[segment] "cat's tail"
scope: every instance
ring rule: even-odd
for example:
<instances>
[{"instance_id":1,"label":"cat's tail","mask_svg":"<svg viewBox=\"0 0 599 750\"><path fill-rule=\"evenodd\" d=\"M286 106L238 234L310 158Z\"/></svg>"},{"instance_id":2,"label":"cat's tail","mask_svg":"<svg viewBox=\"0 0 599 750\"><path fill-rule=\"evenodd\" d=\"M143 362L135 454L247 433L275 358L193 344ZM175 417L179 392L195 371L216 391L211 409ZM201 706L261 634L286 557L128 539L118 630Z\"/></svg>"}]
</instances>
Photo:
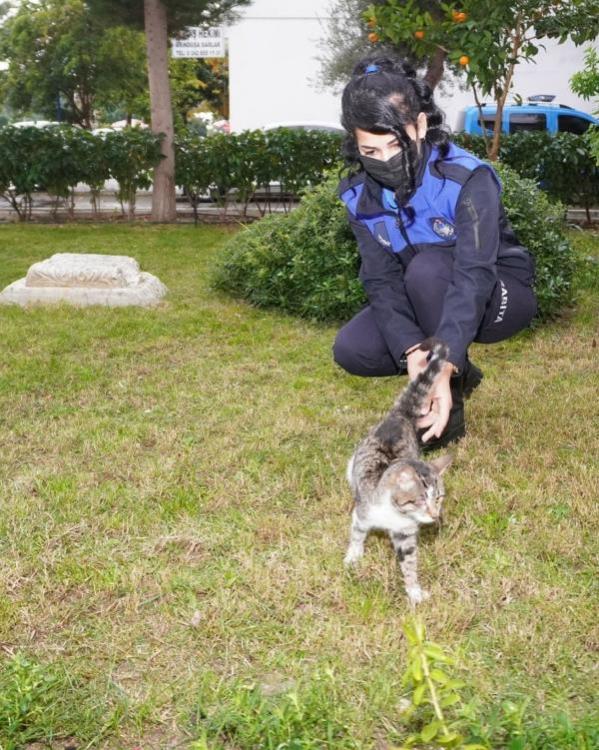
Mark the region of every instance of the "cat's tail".
<instances>
[{"instance_id":1,"label":"cat's tail","mask_svg":"<svg viewBox=\"0 0 599 750\"><path fill-rule=\"evenodd\" d=\"M403 390L392 409L392 414L414 420L420 416L434 382L447 360L449 349L445 343L438 339L428 338L419 346L421 350L430 352L426 369L422 372Z\"/></svg>"}]
</instances>

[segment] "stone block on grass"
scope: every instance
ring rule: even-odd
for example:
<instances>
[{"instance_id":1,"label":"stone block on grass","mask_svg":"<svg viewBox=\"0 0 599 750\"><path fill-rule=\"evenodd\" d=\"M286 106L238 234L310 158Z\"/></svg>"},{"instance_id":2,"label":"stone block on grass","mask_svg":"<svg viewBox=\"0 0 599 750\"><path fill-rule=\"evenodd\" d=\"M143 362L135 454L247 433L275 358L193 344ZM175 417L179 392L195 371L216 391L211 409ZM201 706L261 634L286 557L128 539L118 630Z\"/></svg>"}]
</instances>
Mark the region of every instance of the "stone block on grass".
<instances>
[{"instance_id":1,"label":"stone block on grass","mask_svg":"<svg viewBox=\"0 0 599 750\"><path fill-rule=\"evenodd\" d=\"M141 271L138 263L133 257L95 254L58 253L43 261L33 264L28 271L26 277L10 284L0 294L0 304L16 304L24 307L33 304L49 304L65 302L78 306L100 305L113 307L128 306L139 306L148 307L158 304L167 291L166 286L154 275Z\"/></svg>"}]
</instances>

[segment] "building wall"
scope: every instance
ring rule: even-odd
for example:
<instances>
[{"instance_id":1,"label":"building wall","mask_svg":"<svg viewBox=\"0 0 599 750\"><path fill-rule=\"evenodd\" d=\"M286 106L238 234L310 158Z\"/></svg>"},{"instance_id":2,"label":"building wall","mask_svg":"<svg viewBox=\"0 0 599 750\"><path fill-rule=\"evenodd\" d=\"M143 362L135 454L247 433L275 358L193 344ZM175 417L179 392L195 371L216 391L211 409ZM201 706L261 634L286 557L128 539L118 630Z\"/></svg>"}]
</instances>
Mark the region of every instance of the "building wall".
<instances>
[{"instance_id":1,"label":"building wall","mask_svg":"<svg viewBox=\"0 0 599 750\"><path fill-rule=\"evenodd\" d=\"M340 116L340 97L332 92L317 90L319 41L326 38L328 0L254 0L251 6L243 11L242 19L229 30L230 88L231 122L234 131L250 128L258 128L271 123L298 121L316 121L338 124ZM519 65L516 69L513 92L524 96L542 93L557 94L555 100L590 113L595 108L593 102L586 102L570 92L568 81L572 74L583 67L583 49L567 42L564 46L547 39L545 51L541 50L534 63ZM454 129L459 110L475 103L470 91L461 91L457 85L449 86L445 92L438 91L436 98L446 114L446 123Z\"/></svg>"},{"instance_id":2,"label":"building wall","mask_svg":"<svg viewBox=\"0 0 599 750\"><path fill-rule=\"evenodd\" d=\"M315 121L339 124L339 99L331 93L318 91L312 81L316 81L319 68L317 42L325 35L328 0L254 0L251 6L243 10L243 19L229 30L230 100L231 129L237 131L249 128L258 128L271 123L298 121Z\"/></svg>"}]
</instances>

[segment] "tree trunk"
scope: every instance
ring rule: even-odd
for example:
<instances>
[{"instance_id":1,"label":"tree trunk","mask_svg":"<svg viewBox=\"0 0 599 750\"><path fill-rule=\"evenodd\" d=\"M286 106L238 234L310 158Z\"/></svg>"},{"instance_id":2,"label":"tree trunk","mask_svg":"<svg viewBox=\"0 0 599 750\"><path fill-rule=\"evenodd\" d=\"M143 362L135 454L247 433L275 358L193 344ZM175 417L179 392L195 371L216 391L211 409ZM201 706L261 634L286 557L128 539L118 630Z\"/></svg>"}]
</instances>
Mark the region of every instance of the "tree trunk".
<instances>
[{"instance_id":1,"label":"tree trunk","mask_svg":"<svg viewBox=\"0 0 599 750\"><path fill-rule=\"evenodd\" d=\"M497 160L499 155L500 143L505 96L503 94L496 97L496 111L493 134L492 140L490 146L487 143L487 150L488 159L493 162Z\"/></svg>"},{"instance_id":2,"label":"tree trunk","mask_svg":"<svg viewBox=\"0 0 599 750\"><path fill-rule=\"evenodd\" d=\"M429 61L426 73L424 79L429 85L434 90L439 83L444 73L444 65L446 57L446 52L440 48L437 48Z\"/></svg>"},{"instance_id":3,"label":"tree trunk","mask_svg":"<svg viewBox=\"0 0 599 750\"><path fill-rule=\"evenodd\" d=\"M168 72L168 45L166 8L162 0L144 0L144 16L147 50L151 107L151 116L152 132L166 134L162 144L162 153L164 157L154 171L152 202L152 220L158 222L171 222L176 220L175 184L174 135L170 84Z\"/></svg>"},{"instance_id":4,"label":"tree trunk","mask_svg":"<svg viewBox=\"0 0 599 750\"><path fill-rule=\"evenodd\" d=\"M488 156L490 161L497 161L499 154L502 129L503 110L512 84L515 66L515 62L511 62L507 69L504 82L496 82L494 89L496 104L496 114L494 128L493 138ZM517 61L519 51L521 47L524 34L524 30L521 26L521 16L517 15L512 40L511 60Z\"/></svg>"}]
</instances>

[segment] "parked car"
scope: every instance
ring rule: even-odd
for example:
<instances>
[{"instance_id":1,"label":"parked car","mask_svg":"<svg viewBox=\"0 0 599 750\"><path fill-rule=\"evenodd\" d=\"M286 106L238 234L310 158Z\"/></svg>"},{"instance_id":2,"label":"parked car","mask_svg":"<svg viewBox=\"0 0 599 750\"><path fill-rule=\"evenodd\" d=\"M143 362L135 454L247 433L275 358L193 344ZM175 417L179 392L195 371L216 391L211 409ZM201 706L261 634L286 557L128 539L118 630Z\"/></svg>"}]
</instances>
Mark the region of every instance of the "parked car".
<instances>
[{"instance_id":1,"label":"parked car","mask_svg":"<svg viewBox=\"0 0 599 750\"><path fill-rule=\"evenodd\" d=\"M38 128L42 128L61 125L66 124L57 121L37 120L30 120L26 121L21 121L10 123L12 127L20 128L33 127Z\"/></svg>"},{"instance_id":2,"label":"parked car","mask_svg":"<svg viewBox=\"0 0 599 750\"><path fill-rule=\"evenodd\" d=\"M591 115L568 106L552 102L556 98L552 95L537 95L529 97L527 104L509 104L505 106L502 116L502 132L508 134L520 131L546 131L553 135L562 132L568 132L581 135L592 125L599 125L599 120ZM476 135L483 135L478 107L472 106L462 111L458 118L456 132L464 132ZM493 132L496 109L496 105L482 104L483 123L489 135Z\"/></svg>"},{"instance_id":3,"label":"parked car","mask_svg":"<svg viewBox=\"0 0 599 750\"><path fill-rule=\"evenodd\" d=\"M299 130L320 131L324 132L337 133L341 135L346 132L338 125L333 123L311 121L305 122L293 121L291 122L285 122L273 123L263 126L262 130L266 132L282 128L294 130Z\"/></svg>"}]
</instances>

